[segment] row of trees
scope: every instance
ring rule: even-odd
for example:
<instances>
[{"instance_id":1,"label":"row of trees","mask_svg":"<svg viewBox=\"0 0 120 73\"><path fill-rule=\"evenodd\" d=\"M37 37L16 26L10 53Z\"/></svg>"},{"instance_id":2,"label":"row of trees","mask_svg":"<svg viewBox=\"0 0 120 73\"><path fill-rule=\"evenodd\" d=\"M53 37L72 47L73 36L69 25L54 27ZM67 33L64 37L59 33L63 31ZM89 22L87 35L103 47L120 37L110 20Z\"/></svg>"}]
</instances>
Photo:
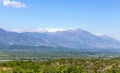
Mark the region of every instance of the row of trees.
<instances>
[{"instance_id":1,"label":"row of trees","mask_svg":"<svg viewBox=\"0 0 120 73\"><path fill-rule=\"evenodd\" d=\"M0 73L120 73L120 60L88 60L72 59L59 59L57 60L38 61L13 61L0 63Z\"/></svg>"}]
</instances>

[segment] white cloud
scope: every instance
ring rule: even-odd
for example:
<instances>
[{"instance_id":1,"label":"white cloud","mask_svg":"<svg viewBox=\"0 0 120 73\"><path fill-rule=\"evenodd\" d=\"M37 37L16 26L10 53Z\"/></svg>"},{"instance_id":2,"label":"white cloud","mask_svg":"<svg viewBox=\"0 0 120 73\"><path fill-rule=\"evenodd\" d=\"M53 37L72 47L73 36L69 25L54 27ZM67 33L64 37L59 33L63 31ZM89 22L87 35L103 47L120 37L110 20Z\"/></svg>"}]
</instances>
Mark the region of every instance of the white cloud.
<instances>
[{"instance_id":1,"label":"white cloud","mask_svg":"<svg viewBox=\"0 0 120 73\"><path fill-rule=\"evenodd\" d=\"M25 3L22 3L18 1L14 0L3 0L3 6L5 6L17 8L26 8L27 7Z\"/></svg>"}]
</instances>

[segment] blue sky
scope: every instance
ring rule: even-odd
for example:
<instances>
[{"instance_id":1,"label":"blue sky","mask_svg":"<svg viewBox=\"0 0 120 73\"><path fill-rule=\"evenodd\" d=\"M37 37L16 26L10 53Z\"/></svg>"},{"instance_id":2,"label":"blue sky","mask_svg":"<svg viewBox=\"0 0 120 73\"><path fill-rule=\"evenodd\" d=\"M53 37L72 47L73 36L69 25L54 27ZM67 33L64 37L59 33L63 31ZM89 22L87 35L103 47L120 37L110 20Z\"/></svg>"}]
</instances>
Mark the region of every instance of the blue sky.
<instances>
[{"instance_id":1,"label":"blue sky","mask_svg":"<svg viewBox=\"0 0 120 73\"><path fill-rule=\"evenodd\" d=\"M16 29L27 29L46 28L79 28L90 31L91 32L95 34L107 34L118 39L120 39L120 0L0 0L0 28L9 29L7 30Z\"/></svg>"}]
</instances>

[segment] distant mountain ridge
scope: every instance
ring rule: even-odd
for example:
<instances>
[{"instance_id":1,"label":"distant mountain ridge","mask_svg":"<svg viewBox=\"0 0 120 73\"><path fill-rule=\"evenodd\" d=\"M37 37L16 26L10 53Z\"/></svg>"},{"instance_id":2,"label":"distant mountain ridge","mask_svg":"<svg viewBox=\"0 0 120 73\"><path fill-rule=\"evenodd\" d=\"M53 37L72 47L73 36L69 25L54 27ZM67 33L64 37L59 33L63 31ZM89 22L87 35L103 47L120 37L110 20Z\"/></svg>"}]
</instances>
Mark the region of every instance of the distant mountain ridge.
<instances>
[{"instance_id":1,"label":"distant mountain ridge","mask_svg":"<svg viewBox=\"0 0 120 73\"><path fill-rule=\"evenodd\" d=\"M3 29L0 28L0 45L17 45L34 46L44 46L55 47L59 47L76 48L85 48L89 47L94 48L120 48L120 41L116 40L115 39L108 36L98 36L91 33L87 31L80 29L60 29L62 30L58 29L54 30L54 29L50 32L44 31L46 32L30 32L28 31L19 33L14 31L7 31Z\"/></svg>"}]
</instances>

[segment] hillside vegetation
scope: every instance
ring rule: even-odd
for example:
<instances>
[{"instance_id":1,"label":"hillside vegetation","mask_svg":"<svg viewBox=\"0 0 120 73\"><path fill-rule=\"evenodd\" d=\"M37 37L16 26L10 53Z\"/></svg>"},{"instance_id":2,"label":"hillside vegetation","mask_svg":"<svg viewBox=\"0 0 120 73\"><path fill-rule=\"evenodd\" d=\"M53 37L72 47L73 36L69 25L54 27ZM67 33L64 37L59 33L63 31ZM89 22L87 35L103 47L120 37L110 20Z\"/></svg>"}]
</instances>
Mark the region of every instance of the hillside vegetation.
<instances>
[{"instance_id":1,"label":"hillside vegetation","mask_svg":"<svg viewBox=\"0 0 120 73\"><path fill-rule=\"evenodd\" d=\"M120 73L120 60L88 60L72 59L56 59L58 60L54 60L38 61L17 61L1 62L0 65L0 73Z\"/></svg>"}]
</instances>

